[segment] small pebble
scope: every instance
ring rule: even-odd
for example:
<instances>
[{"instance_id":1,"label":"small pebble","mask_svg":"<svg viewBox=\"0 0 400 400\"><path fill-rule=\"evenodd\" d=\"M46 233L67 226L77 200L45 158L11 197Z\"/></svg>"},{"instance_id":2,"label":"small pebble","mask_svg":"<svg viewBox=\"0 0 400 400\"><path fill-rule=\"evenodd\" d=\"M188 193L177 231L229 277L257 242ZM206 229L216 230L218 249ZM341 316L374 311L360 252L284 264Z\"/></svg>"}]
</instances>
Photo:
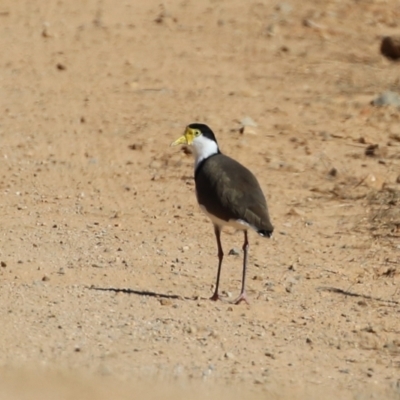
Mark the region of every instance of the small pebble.
<instances>
[{"instance_id":1,"label":"small pebble","mask_svg":"<svg viewBox=\"0 0 400 400\"><path fill-rule=\"evenodd\" d=\"M188 332L186 333L192 334L196 334L197 332L197 331L196 327L190 326L188 327L187 327L186 331Z\"/></svg>"},{"instance_id":2,"label":"small pebble","mask_svg":"<svg viewBox=\"0 0 400 400\"><path fill-rule=\"evenodd\" d=\"M336 177L338 172L336 168L333 167L333 169L332 167L328 173L330 176L335 177Z\"/></svg>"},{"instance_id":3,"label":"small pebble","mask_svg":"<svg viewBox=\"0 0 400 400\"><path fill-rule=\"evenodd\" d=\"M400 106L400 95L397 93L390 91L388 91L383 93L374 99L371 103L372 105L377 106L383 106L387 105Z\"/></svg>"},{"instance_id":4,"label":"small pebble","mask_svg":"<svg viewBox=\"0 0 400 400\"><path fill-rule=\"evenodd\" d=\"M284 2L282 2L275 6L275 10L280 12L284 14L289 14L293 9L292 5L290 3Z\"/></svg>"},{"instance_id":5,"label":"small pebble","mask_svg":"<svg viewBox=\"0 0 400 400\"><path fill-rule=\"evenodd\" d=\"M274 354L268 351L267 351L263 354L266 356L272 359L275 359L275 356L273 355Z\"/></svg>"},{"instance_id":6,"label":"small pebble","mask_svg":"<svg viewBox=\"0 0 400 400\"><path fill-rule=\"evenodd\" d=\"M164 306L168 306L172 305L172 303L171 299L166 298L162 298L161 300L160 298L160 304Z\"/></svg>"},{"instance_id":7,"label":"small pebble","mask_svg":"<svg viewBox=\"0 0 400 400\"><path fill-rule=\"evenodd\" d=\"M240 128L239 132L244 135L249 135L247 134L255 135L257 134L256 130L253 128L248 126L244 126Z\"/></svg>"},{"instance_id":8,"label":"small pebble","mask_svg":"<svg viewBox=\"0 0 400 400\"><path fill-rule=\"evenodd\" d=\"M398 36L387 36L382 39L380 50L382 55L386 57L391 60L399 60L400 58L400 37Z\"/></svg>"},{"instance_id":9,"label":"small pebble","mask_svg":"<svg viewBox=\"0 0 400 400\"><path fill-rule=\"evenodd\" d=\"M233 248L229 251L228 255L240 255L240 250L237 248Z\"/></svg>"},{"instance_id":10,"label":"small pebble","mask_svg":"<svg viewBox=\"0 0 400 400\"><path fill-rule=\"evenodd\" d=\"M128 146L128 148L132 150L142 150L143 148L143 144L139 144L135 143Z\"/></svg>"},{"instance_id":11,"label":"small pebble","mask_svg":"<svg viewBox=\"0 0 400 400\"><path fill-rule=\"evenodd\" d=\"M257 127L257 124L251 117L247 116L243 118L242 118L240 122L240 124L244 127L248 127L246 126L253 127Z\"/></svg>"}]
</instances>

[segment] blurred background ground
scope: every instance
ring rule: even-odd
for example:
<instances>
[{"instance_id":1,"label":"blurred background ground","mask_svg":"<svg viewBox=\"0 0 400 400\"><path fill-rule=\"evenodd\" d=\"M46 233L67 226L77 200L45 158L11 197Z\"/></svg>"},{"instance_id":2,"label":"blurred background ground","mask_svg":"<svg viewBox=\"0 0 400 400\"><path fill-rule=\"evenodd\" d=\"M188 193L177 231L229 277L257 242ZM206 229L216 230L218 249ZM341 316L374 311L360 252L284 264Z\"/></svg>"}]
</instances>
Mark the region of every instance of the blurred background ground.
<instances>
[{"instance_id":1,"label":"blurred background ground","mask_svg":"<svg viewBox=\"0 0 400 400\"><path fill-rule=\"evenodd\" d=\"M0 6L0 45L3 50L0 65L0 197L0 313L1 399L19 398L37 392L38 398L62 389L66 398L92 398L115 388L122 399L141 389L143 398L158 398L157 389L178 398L196 393L200 398L231 398L243 392L245 397L306 398L400 398L399 283L400 114L395 105L378 107L370 103L385 91L400 92L399 65L379 55L381 37L399 33L400 7L397 1L301 1L243 2L238 0L128 1L95 0L46 2L4 0ZM211 224L200 212L195 200L192 157L168 145L181 134L186 125L195 121L208 123L216 133L222 150L253 170L265 192L276 231L269 241L251 234L248 291L252 306L209 302L217 267L216 247ZM226 296L234 298L240 287L241 254L225 257L221 286ZM242 236L227 229L222 238L225 251L241 247Z\"/></svg>"}]
</instances>

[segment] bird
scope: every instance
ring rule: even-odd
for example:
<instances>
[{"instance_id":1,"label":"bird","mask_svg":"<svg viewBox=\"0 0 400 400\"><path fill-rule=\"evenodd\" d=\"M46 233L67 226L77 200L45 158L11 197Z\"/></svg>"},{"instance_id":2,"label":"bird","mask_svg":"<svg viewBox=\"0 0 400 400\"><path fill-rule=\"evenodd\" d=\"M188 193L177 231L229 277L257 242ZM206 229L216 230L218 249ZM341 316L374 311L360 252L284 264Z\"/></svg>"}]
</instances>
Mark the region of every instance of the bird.
<instances>
[{"instance_id":1,"label":"bird","mask_svg":"<svg viewBox=\"0 0 400 400\"><path fill-rule=\"evenodd\" d=\"M210 299L215 301L220 299L219 289L221 270L224 254L221 242L221 232L224 226L231 226L244 232L242 281L240 294L232 303L237 304L243 301L249 304L245 288L249 248L248 230L251 229L257 232L260 236L268 238L272 236L274 228L270 220L267 203L261 187L253 173L237 161L221 152L214 132L207 125L200 123L192 123L186 127L183 135L173 142L170 146L183 145L192 146L194 158L194 175L196 195L200 208L210 219L213 225L218 249L218 269L214 293Z\"/></svg>"}]
</instances>

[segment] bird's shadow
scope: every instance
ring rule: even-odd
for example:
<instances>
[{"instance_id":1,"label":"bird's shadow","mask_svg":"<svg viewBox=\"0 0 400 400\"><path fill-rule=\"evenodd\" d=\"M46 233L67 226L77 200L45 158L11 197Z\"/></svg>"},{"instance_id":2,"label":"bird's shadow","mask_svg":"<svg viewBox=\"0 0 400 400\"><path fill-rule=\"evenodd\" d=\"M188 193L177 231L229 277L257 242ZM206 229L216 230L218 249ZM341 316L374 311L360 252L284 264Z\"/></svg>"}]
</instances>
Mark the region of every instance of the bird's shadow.
<instances>
[{"instance_id":1,"label":"bird's shadow","mask_svg":"<svg viewBox=\"0 0 400 400\"><path fill-rule=\"evenodd\" d=\"M191 297L183 296L175 294L169 294L161 293L145 290L139 290L128 288L103 287L99 287L92 285L87 287L88 289L92 290L119 293L127 294L131 295L131 294L139 296L144 296L157 298L164 299L189 300L195 301L198 300L204 300L197 296Z\"/></svg>"},{"instance_id":2,"label":"bird's shadow","mask_svg":"<svg viewBox=\"0 0 400 400\"><path fill-rule=\"evenodd\" d=\"M93 285L86 287L90 290L103 291L110 292L127 294L131 295L144 296L157 298L161 299L182 300L198 301L199 300L207 300L207 298L203 298L198 296L188 297L175 294L170 294L160 293L152 291L146 290L139 290L128 288L102 287L97 287ZM385 299L371 296L348 291L339 288L331 287L319 287L318 290L321 291L329 292L351 297L356 297L365 299L370 300L380 301L389 304L395 305L399 305L400 302L395 300Z\"/></svg>"},{"instance_id":3,"label":"bird's shadow","mask_svg":"<svg viewBox=\"0 0 400 400\"><path fill-rule=\"evenodd\" d=\"M378 301L388 304L399 305L400 303L399 301L395 300L381 298L368 295L361 294L347 290L339 289L341 288L331 287L321 287L317 290L333 293L334 293L346 296L353 297L364 298L362 299Z\"/></svg>"}]
</instances>

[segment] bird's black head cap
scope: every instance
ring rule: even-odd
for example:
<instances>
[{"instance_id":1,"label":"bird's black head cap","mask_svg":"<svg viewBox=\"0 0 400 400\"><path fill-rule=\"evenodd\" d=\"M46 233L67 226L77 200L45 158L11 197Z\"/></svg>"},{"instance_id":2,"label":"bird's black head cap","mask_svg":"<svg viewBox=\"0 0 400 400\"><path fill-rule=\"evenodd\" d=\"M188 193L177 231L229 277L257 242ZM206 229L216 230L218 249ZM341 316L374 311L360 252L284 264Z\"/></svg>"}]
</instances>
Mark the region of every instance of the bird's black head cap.
<instances>
[{"instance_id":1,"label":"bird's black head cap","mask_svg":"<svg viewBox=\"0 0 400 400\"><path fill-rule=\"evenodd\" d=\"M193 123L187 126L190 127L188 128L199 130L202 134L203 136L208 138L208 139L212 140L217 143L216 137L215 136L212 130L205 124L197 123Z\"/></svg>"}]
</instances>

